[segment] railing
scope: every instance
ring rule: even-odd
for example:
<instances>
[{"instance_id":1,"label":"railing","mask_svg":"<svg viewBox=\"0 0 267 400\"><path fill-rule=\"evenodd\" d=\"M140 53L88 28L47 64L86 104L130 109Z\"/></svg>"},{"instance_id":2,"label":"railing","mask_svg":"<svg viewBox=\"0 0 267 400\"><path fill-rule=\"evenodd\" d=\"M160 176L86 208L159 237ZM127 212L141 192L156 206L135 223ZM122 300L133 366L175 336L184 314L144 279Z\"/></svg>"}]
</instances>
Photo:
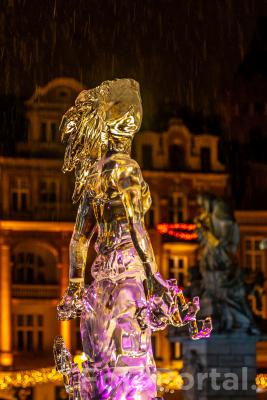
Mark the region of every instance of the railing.
<instances>
[{"instance_id":1,"label":"railing","mask_svg":"<svg viewBox=\"0 0 267 400\"><path fill-rule=\"evenodd\" d=\"M58 298L59 296L59 289L58 285L30 285L13 284L12 287L12 297L17 298L42 298L51 299Z\"/></svg>"}]
</instances>

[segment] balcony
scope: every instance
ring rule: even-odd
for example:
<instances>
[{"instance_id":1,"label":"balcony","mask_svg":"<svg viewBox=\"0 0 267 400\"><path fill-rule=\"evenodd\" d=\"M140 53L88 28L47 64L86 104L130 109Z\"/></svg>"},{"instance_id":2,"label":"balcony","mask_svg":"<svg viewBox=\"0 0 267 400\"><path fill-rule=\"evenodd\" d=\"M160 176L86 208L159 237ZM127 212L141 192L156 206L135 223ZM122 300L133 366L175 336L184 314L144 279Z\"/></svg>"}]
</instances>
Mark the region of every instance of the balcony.
<instances>
[{"instance_id":1,"label":"balcony","mask_svg":"<svg viewBox=\"0 0 267 400\"><path fill-rule=\"evenodd\" d=\"M58 202L58 203L50 205L41 205L34 207L28 211L17 211L17 212L10 210L7 212L2 214L2 218L6 220L11 219L9 220L28 221L75 221L77 211L75 206L73 206L71 202L67 203L63 203Z\"/></svg>"},{"instance_id":2,"label":"balcony","mask_svg":"<svg viewBox=\"0 0 267 400\"><path fill-rule=\"evenodd\" d=\"M42 285L38 284L34 285L23 284L13 284L12 287L12 297L15 298L26 298L47 299L57 299L59 296L59 289L58 285Z\"/></svg>"}]
</instances>

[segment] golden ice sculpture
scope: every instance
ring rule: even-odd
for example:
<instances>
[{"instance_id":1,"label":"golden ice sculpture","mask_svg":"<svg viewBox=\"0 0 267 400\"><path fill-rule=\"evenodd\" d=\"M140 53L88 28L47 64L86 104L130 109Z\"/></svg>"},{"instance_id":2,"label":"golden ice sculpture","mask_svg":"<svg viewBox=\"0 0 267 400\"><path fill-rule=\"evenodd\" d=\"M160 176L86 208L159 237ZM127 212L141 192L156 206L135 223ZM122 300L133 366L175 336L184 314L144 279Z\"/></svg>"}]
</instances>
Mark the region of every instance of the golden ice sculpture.
<instances>
[{"instance_id":1,"label":"golden ice sculpture","mask_svg":"<svg viewBox=\"0 0 267 400\"><path fill-rule=\"evenodd\" d=\"M156 369L151 344L151 332L164 328L169 324L179 327L187 324L192 338L197 339L209 336L211 331L211 320L207 317L199 331L196 316L200 306L198 297L187 303L175 280L164 280L159 273L152 247L144 222L144 216L151 204L150 192L147 184L144 180L139 166L130 156L133 137L140 127L142 119L142 106L138 83L131 79L118 79L111 81L106 81L94 89L84 91L79 94L73 107L69 109L63 117L60 128L66 147L63 172L75 169L76 181L73 197L74 202L80 201L76 222L70 245L69 286L58 306L58 319L65 320L80 317L83 350L87 358L80 372L60 337L55 339L54 351L57 368L63 375L66 389L70 398L88 400L155 399L157 394L156 385ZM97 236L95 247L97 256L91 268L93 283L87 288L84 284L84 277L88 247L94 232Z\"/></svg>"}]
</instances>

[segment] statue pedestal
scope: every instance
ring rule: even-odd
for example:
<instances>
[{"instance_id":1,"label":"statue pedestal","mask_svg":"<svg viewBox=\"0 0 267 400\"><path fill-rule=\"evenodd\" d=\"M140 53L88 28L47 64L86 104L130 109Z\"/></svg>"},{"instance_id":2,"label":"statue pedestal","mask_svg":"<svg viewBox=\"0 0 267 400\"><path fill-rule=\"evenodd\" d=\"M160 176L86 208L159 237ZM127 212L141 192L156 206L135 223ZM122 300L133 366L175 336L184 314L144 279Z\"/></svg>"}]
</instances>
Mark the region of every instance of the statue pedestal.
<instances>
[{"instance_id":1,"label":"statue pedestal","mask_svg":"<svg viewBox=\"0 0 267 400\"><path fill-rule=\"evenodd\" d=\"M185 383L189 388L183 391L184 399L197 400L229 400L233 399L238 400L252 400L256 398L256 387L255 383L256 375L256 344L261 338L255 334L255 336L244 333L236 333L230 334L212 335L210 339L206 340L193 341L189 339L178 339L182 344L182 349L184 364Z\"/></svg>"}]
</instances>

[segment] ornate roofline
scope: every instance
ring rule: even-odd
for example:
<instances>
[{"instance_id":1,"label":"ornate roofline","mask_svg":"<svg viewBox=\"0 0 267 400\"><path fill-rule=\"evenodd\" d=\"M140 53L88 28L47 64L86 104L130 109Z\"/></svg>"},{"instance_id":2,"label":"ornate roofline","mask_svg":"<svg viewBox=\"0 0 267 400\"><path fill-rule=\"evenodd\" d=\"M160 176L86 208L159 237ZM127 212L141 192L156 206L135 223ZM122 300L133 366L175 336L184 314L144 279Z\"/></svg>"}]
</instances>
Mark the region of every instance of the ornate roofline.
<instances>
[{"instance_id":1,"label":"ornate roofline","mask_svg":"<svg viewBox=\"0 0 267 400\"><path fill-rule=\"evenodd\" d=\"M85 87L78 81L72 78L66 77L61 77L53 79L44 86L37 86L33 94L30 98L30 99L25 102L29 105L34 103L36 99L45 95L51 90L58 87L63 86L67 87L72 89L78 93L85 89Z\"/></svg>"}]
</instances>

